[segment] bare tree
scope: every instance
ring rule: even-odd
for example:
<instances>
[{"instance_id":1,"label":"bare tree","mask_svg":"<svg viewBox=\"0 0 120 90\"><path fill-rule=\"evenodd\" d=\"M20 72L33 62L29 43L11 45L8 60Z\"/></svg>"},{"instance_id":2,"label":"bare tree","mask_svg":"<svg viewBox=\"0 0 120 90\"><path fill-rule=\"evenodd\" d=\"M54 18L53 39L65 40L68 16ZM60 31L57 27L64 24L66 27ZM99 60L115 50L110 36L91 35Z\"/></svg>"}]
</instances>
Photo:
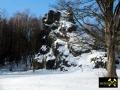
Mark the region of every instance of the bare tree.
<instances>
[{"instance_id":1,"label":"bare tree","mask_svg":"<svg viewBox=\"0 0 120 90\"><path fill-rule=\"evenodd\" d=\"M100 42L103 42L104 46L105 45L107 52L107 60L108 58L107 65L107 69L108 73L107 76L110 77L117 77L116 70L115 62L116 58L115 59L116 51L115 49L118 43L118 36L117 32L119 32L120 28L120 1L118 0L76 0L59 0L57 5L55 6L58 6L58 9L65 10L66 10L70 7L74 14L74 18L79 25L82 29L83 30L88 34L92 36ZM88 27L89 25L89 29Z\"/></svg>"},{"instance_id":2,"label":"bare tree","mask_svg":"<svg viewBox=\"0 0 120 90\"><path fill-rule=\"evenodd\" d=\"M116 6L114 6L114 4L116 0L96 0L97 3L100 8L101 12L102 12L102 16L105 24L105 36L107 48L107 58L108 56L107 66L108 76L111 77L115 77L117 76L115 66L115 49L117 41L117 33L120 29L119 26L120 28L120 1L118 2Z\"/></svg>"}]
</instances>

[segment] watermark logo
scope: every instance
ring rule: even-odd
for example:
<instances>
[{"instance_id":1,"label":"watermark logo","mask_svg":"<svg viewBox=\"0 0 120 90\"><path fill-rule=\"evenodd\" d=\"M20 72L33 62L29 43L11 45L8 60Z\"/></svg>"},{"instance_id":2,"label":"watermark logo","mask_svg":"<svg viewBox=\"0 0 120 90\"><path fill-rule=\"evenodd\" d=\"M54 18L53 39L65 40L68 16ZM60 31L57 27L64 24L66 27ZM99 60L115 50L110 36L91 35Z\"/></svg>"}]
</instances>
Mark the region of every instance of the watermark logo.
<instances>
[{"instance_id":1,"label":"watermark logo","mask_svg":"<svg viewBox=\"0 0 120 90\"><path fill-rule=\"evenodd\" d=\"M118 88L118 78L115 78L111 77L113 78L109 77L100 77L99 80L99 87L102 88Z\"/></svg>"}]
</instances>

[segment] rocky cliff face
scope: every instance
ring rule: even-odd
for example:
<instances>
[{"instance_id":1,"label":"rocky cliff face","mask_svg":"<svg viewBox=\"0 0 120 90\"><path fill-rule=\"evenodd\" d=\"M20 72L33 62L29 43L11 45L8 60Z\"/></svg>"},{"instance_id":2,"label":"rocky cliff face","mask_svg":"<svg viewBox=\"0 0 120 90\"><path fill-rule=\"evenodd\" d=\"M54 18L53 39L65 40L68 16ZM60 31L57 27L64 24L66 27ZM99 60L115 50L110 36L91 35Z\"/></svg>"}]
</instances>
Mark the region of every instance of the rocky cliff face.
<instances>
[{"instance_id":1,"label":"rocky cliff face","mask_svg":"<svg viewBox=\"0 0 120 90\"><path fill-rule=\"evenodd\" d=\"M37 54L36 55L35 59L39 62L41 63L45 63L47 65L43 68L51 69L55 69L60 68L62 70L64 70L64 67L77 66L77 58L79 58L82 53L90 52L91 47L86 43L90 43L93 44L93 40L88 35L84 34L85 35L80 35L81 32L80 31L79 27L74 23L69 21L69 19L67 19L71 16L67 17L67 15L65 19L64 15L68 13L64 11L62 12L50 10L43 18L43 28L49 32L49 37L50 37L52 42L51 47L43 46L41 47L40 51L42 50L44 53L47 49L49 51L43 54L41 52Z\"/></svg>"}]
</instances>

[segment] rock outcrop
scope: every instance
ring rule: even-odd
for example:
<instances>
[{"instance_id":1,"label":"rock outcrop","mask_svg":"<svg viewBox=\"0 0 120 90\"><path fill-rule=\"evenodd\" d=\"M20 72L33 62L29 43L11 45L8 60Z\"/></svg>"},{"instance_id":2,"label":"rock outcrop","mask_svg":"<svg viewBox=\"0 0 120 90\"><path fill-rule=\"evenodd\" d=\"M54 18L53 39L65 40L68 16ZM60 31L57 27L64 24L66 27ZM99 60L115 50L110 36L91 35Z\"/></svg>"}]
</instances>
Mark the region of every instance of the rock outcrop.
<instances>
[{"instance_id":1,"label":"rock outcrop","mask_svg":"<svg viewBox=\"0 0 120 90\"><path fill-rule=\"evenodd\" d=\"M78 33L78 27L75 23L74 24L72 19L72 21L67 19L62 18L64 17L61 12L57 11L50 10L43 18L43 25L45 30L50 31L49 36L50 37L52 38L52 42L53 41L49 50L50 51L45 54L44 52L44 55L46 59L46 68L49 69L56 69L60 68L60 70L66 70L65 67L76 66L77 66L76 59L76 57L81 55L82 53L89 52L90 50L88 45L82 45L84 44L79 41L81 40L79 35L77 35ZM36 57L38 60L38 61L42 62L41 56L36 55Z\"/></svg>"}]
</instances>

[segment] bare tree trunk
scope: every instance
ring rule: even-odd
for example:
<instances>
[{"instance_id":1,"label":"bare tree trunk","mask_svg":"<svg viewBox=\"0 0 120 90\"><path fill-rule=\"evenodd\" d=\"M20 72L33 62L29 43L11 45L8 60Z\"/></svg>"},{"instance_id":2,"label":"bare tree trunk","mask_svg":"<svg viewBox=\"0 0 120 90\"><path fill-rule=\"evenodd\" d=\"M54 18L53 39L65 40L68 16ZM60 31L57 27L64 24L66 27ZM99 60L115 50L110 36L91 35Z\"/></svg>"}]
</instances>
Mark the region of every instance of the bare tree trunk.
<instances>
[{"instance_id":1,"label":"bare tree trunk","mask_svg":"<svg viewBox=\"0 0 120 90\"><path fill-rule=\"evenodd\" d=\"M115 41L115 35L113 31L111 35L111 33L110 30L106 30L108 31L106 35L108 35L106 37L108 38L106 39L107 41L106 40L107 46L107 60L108 58L107 65L107 70L108 72L107 77L117 77L116 71L115 58L116 60L115 55L115 43L116 39Z\"/></svg>"}]
</instances>

